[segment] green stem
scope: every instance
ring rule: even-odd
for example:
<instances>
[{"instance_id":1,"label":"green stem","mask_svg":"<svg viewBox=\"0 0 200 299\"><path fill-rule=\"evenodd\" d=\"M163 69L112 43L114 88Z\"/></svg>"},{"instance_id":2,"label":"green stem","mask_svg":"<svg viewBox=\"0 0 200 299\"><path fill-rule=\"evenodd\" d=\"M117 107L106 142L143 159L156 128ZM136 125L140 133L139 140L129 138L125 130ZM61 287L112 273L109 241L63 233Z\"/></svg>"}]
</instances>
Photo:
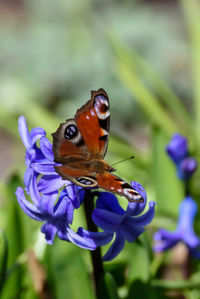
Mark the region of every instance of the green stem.
<instances>
[{"instance_id":1,"label":"green stem","mask_svg":"<svg viewBox=\"0 0 200 299\"><path fill-rule=\"evenodd\" d=\"M93 251L92 249L90 252L93 268L93 275L95 287L95 291L97 295L97 293L99 284L101 277L104 272L102 259L101 254L101 248L99 247L97 247L97 249ZM94 209L94 196L91 191L92 190L85 189L84 208L87 224L88 230L93 232L97 232L98 230L97 226L95 224L92 220L92 218L91 216Z\"/></svg>"},{"instance_id":2,"label":"green stem","mask_svg":"<svg viewBox=\"0 0 200 299\"><path fill-rule=\"evenodd\" d=\"M199 280L175 280L169 280L155 279L151 281L151 285L154 287L162 288L167 289L180 290L194 288L200 288L200 285Z\"/></svg>"}]
</instances>

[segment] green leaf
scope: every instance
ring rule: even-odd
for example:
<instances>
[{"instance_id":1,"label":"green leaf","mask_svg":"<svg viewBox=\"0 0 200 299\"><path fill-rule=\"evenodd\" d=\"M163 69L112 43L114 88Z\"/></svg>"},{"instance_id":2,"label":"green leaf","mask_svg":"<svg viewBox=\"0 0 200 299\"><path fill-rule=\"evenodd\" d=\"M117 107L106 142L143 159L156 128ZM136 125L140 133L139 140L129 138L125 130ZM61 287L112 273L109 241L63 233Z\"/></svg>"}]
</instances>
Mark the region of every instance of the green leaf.
<instances>
[{"instance_id":1,"label":"green leaf","mask_svg":"<svg viewBox=\"0 0 200 299\"><path fill-rule=\"evenodd\" d=\"M8 266L12 270L8 270L8 274L2 296L2 299L6 299L20 292L22 288L23 272L24 274L23 267L19 264L15 264L18 257L24 250L23 227L21 215L21 210L17 201L15 193L17 186L21 185L21 181L17 175L13 175L8 183L8 193L7 191L8 196L7 200L8 208L8 214L6 232L8 243L10 249L8 259Z\"/></svg>"},{"instance_id":2,"label":"green leaf","mask_svg":"<svg viewBox=\"0 0 200 299\"><path fill-rule=\"evenodd\" d=\"M38 105L39 104L30 101L30 102L26 103L26 101L21 108L20 113L20 115L24 115L26 118L28 127L40 127L44 128L47 133L47 137L50 137L50 134L56 130L60 123L60 120L53 115L52 113ZM15 136L19 136L18 129L18 122L16 113L12 110L7 110L3 108L1 109L0 110L0 127L1 127L7 131Z\"/></svg>"},{"instance_id":3,"label":"green leaf","mask_svg":"<svg viewBox=\"0 0 200 299\"><path fill-rule=\"evenodd\" d=\"M184 192L183 183L177 178L176 173L175 165L168 156L165 150L166 145L168 144L169 140L168 136L158 128L154 128L153 133L153 147L152 152L153 158L152 156L153 162L152 173L153 183L155 188L156 196L158 204L156 210L163 213L167 215L172 215L177 217L178 213L179 205L181 201L184 197Z\"/></svg>"},{"instance_id":4,"label":"green leaf","mask_svg":"<svg viewBox=\"0 0 200 299\"><path fill-rule=\"evenodd\" d=\"M8 244L6 236L4 232L4 231L1 230L0 233L0 295L2 290L4 283L6 279L7 262L8 258Z\"/></svg>"},{"instance_id":5,"label":"green leaf","mask_svg":"<svg viewBox=\"0 0 200 299\"><path fill-rule=\"evenodd\" d=\"M159 101L162 102L165 106L184 129L184 132L188 132L193 133L193 120L181 101L171 89L167 84L167 82L163 79L161 77L145 59L138 53L132 49L126 44L121 41L119 41L117 37L113 34L108 38L114 51L116 56L120 58L126 65L130 67L133 72L139 77L143 78L151 87L157 96L159 96Z\"/></svg>"},{"instance_id":6,"label":"green leaf","mask_svg":"<svg viewBox=\"0 0 200 299\"><path fill-rule=\"evenodd\" d=\"M130 67L126 65L123 60L118 58L117 61L117 74L119 78L129 90L133 97L144 111L150 120L154 125L159 127L170 136L176 131L180 130L176 124L169 115L160 104L158 100L154 94L146 87L136 74Z\"/></svg>"},{"instance_id":7,"label":"green leaf","mask_svg":"<svg viewBox=\"0 0 200 299\"><path fill-rule=\"evenodd\" d=\"M149 156L147 153L146 155L142 154L141 153L138 149L134 148L128 144L123 140L121 140L115 136L111 136L110 139L109 146L109 150L111 150L114 154L118 155L121 159L126 158L133 155L135 156L134 163L135 164L139 167L143 168L144 169L148 169L150 163L149 162Z\"/></svg>"},{"instance_id":8,"label":"green leaf","mask_svg":"<svg viewBox=\"0 0 200 299\"><path fill-rule=\"evenodd\" d=\"M199 280L198 279L182 280L170 280L158 279L154 279L153 281L152 279L151 285L157 288L169 289L178 290L188 289L195 288L200 288Z\"/></svg>"},{"instance_id":9,"label":"green leaf","mask_svg":"<svg viewBox=\"0 0 200 299\"><path fill-rule=\"evenodd\" d=\"M130 285L128 296L127 295L126 299L139 299L137 298L143 299L147 299L145 298L152 299L162 299L167 298L162 293L162 292L157 289L153 288L148 282L146 283L138 279L137 279Z\"/></svg>"},{"instance_id":10,"label":"green leaf","mask_svg":"<svg viewBox=\"0 0 200 299\"><path fill-rule=\"evenodd\" d=\"M129 244L129 242L126 246L127 249L128 247L128 255L127 253L129 269L128 275L127 277L129 282L132 283L135 279L139 279L145 282L149 281L150 271L150 256L146 246L143 246L142 241L143 236L140 236L138 240L140 241Z\"/></svg>"},{"instance_id":11,"label":"green leaf","mask_svg":"<svg viewBox=\"0 0 200 299\"><path fill-rule=\"evenodd\" d=\"M188 31L190 40L191 59L192 69L193 81L194 89L193 87L194 93L194 105L195 121L196 123L194 129L196 129L196 136L200 146L200 136L199 132L200 122L200 71L200 5L199 0L180 0L181 5L182 3L183 10L185 17Z\"/></svg>"},{"instance_id":12,"label":"green leaf","mask_svg":"<svg viewBox=\"0 0 200 299\"><path fill-rule=\"evenodd\" d=\"M119 286L123 286L125 283L125 273L127 268L127 264L124 262L119 262L115 263L116 262L112 263L105 263L104 266L105 270L111 274L115 281L118 287Z\"/></svg>"},{"instance_id":13,"label":"green leaf","mask_svg":"<svg viewBox=\"0 0 200 299\"><path fill-rule=\"evenodd\" d=\"M47 276L52 295L53 298L60 299L70 298L77 299L81 298L84 299L93 299L95 298L89 274L87 265L83 262L83 256L84 250L76 247L74 244L66 242L60 240L56 240L53 245L46 248L44 263L46 267L47 271ZM86 254L90 254L87 251Z\"/></svg>"},{"instance_id":14,"label":"green leaf","mask_svg":"<svg viewBox=\"0 0 200 299\"><path fill-rule=\"evenodd\" d=\"M102 276L100 282L97 297L99 299L117 299L119 298L117 292L117 286L115 281L112 276L109 272L105 272Z\"/></svg>"}]
</instances>

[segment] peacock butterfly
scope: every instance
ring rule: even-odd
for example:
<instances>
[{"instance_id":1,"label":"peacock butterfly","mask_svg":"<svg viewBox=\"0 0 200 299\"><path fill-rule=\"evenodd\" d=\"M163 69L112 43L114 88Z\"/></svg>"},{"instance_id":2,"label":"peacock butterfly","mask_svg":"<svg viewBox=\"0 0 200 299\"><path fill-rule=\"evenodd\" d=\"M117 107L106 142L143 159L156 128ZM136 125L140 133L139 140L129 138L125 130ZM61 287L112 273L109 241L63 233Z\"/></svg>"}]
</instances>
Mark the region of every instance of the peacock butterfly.
<instances>
[{"instance_id":1,"label":"peacock butterfly","mask_svg":"<svg viewBox=\"0 0 200 299\"><path fill-rule=\"evenodd\" d=\"M62 165L54 167L56 171L64 180L69 180L75 184L84 187L97 187L102 188L108 191L116 193L127 198L131 202L143 202L144 200L140 194L130 185L117 176L111 173L116 171L103 160L107 150L109 134L110 120L110 114L109 99L107 94L103 88L96 91L91 91L91 99L76 112L74 119L69 119L62 123L60 125L56 132L52 134L53 138L53 145L54 161Z\"/></svg>"}]
</instances>

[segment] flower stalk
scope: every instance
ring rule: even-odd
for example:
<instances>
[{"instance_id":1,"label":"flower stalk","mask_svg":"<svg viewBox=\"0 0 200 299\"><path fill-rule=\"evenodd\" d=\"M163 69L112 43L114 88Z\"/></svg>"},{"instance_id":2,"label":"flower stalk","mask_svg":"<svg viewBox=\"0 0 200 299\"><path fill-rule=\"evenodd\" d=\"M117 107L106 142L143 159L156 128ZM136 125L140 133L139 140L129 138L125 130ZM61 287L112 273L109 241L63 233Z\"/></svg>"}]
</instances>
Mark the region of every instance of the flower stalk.
<instances>
[{"instance_id":1,"label":"flower stalk","mask_svg":"<svg viewBox=\"0 0 200 299\"><path fill-rule=\"evenodd\" d=\"M102 259L101 251L101 247L98 247L94 250L90 251L91 258L93 267L93 273L94 285L95 293L97 294L99 284L101 277L104 272L103 264ZM92 193L92 191L88 189L85 189L84 206L84 210L86 218L87 226L87 227L89 231L98 232L98 229L96 225L93 221L91 216L93 212L94 208L94 193Z\"/></svg>"}]
</instances>

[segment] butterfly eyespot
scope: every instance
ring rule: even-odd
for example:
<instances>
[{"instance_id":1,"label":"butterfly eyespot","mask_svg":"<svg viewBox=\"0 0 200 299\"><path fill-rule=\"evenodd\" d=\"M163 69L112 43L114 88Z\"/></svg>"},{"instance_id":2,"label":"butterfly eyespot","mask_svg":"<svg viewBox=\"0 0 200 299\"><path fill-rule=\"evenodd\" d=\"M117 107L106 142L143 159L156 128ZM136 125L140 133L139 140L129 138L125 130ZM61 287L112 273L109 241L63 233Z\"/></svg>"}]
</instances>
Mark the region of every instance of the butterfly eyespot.
<instances>
[{"instance_id":1,"label":"butterfly eyespot","mask_svg":"<svg viewBox=\"0 0 200 299\"><path fill-rule=\"evenodd\" d=\"M107 105L103 104L100 109L101 111L101 113L106 113L109 109L109 107Z\"/></svg>"},{"instance_id":2,"label":"butterfly eyespot","mask_svg":"<svg viewBox=\"0 0 200 299\"><path fill-rule=\"evenodd\" d=\"M94 102L94 108L96 112L98 117L100 120L104 120L110 116L109 105L108 99L103 95L99 95L95 97Z\"/></svg>"},{"instance_id":3,"label":"butterfly eyespot","mask_svg":"<svg viewBox=\"0 0 200 299\"><path fill-rule=\"evenodd\" d=\"M76 180L79 184L80 186L85 187L93 187L97 186L97 182L95 178L93 177L84 176L86 177L82 177L76 178Z\"/></svg>"},{"instance_id":4,"label":"butterfly eyespot","mask_svg":"<svg viewBox=\"0 0 200 299\"><path fill-rule=\"evenodd\" d=\"M75 138L78 132L78 131L76 126L72 124L68 125L65 129L64 134L65 138L69 140Z\"/></svg>"},{"instance_id":5,"label":"butterfly eyespot","mask_svg":"<svg viewBox=\"0 0 200 299\"><path fill-rule=\"evenodd\" d=\"M82 184L87 185L88 185L88 186L92 184L93 184L93 182L89 180L83 178L79 178L76 180Z\"/></svg>"}]
</instances>

